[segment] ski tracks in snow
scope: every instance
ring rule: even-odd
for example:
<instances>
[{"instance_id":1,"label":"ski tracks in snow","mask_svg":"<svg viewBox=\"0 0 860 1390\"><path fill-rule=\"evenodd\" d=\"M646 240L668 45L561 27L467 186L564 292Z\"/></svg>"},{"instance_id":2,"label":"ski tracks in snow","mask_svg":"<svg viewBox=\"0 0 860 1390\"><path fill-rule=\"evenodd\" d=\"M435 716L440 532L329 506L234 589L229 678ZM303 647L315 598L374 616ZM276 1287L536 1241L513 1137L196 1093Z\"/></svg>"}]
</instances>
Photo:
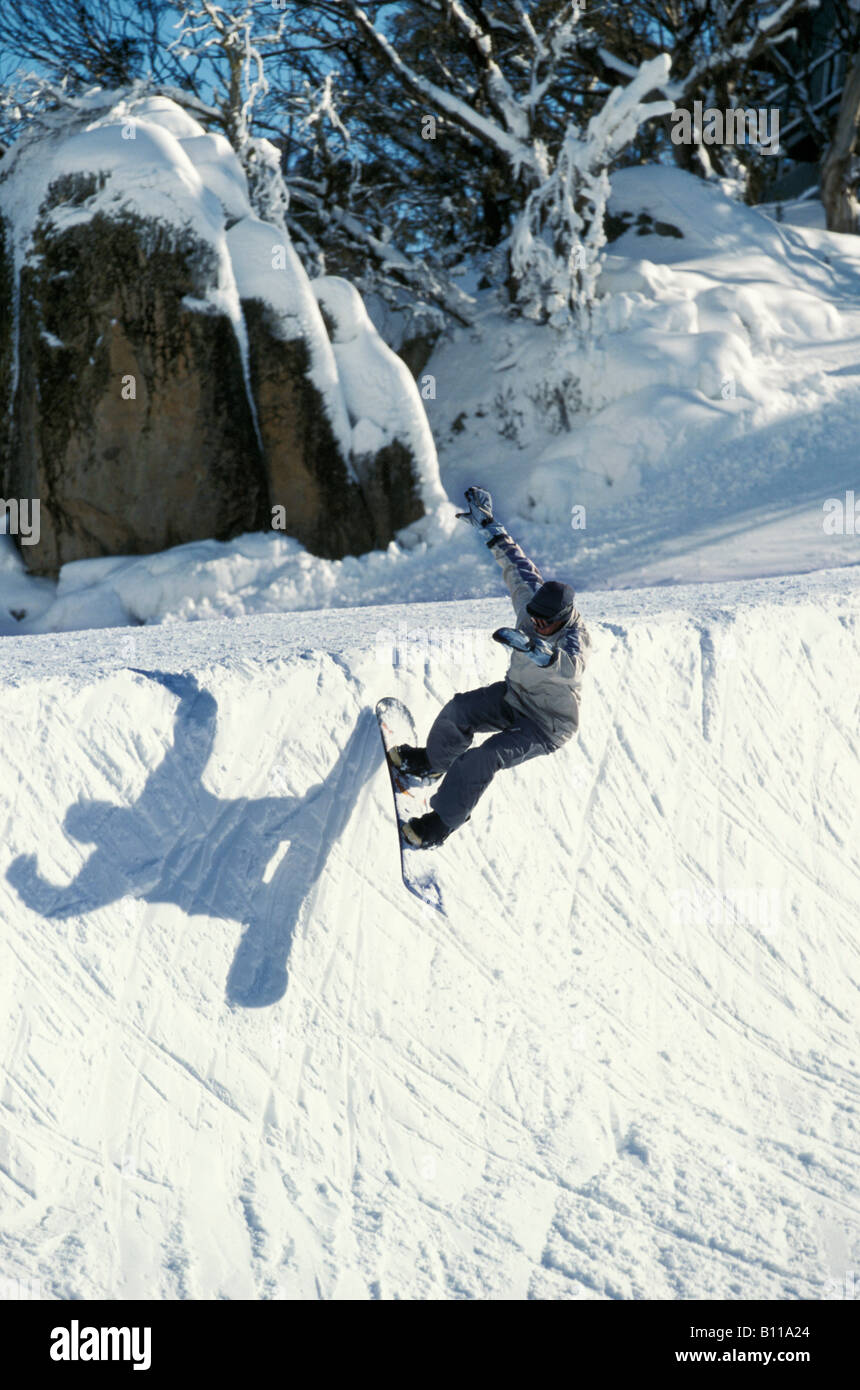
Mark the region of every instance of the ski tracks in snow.
<instances>
[{"instance_id":1,"label":"ski tracks in snow","mask_svg":"<svg viewBox=\"0 0 860 1390\"><path fill-rule=\"evenodd\" d=\"M196 675L82 672L77 686L7 687L8 713L18 732L0 807L8 832L0 881L6 992L0 1182L17 1260L55 1296L326 1298L822 1297L857 1240L853 1180L858 1089L851 1053L859 874L845 847L857 843L856 653L845 642L849 600L748 608L732 619L728 601L643 618L606 612L586 679L580 741L498 778L468 825L436 854L448 916L425 909L404 890L372 704L381 694L401 694L422 730L451 692L498 678L491 658L476 654L386 671L365 636L336 654L289 650L289 619L283 619L284 658L261 663L240 654ZM775 911L759 918L753 888Z\"/></svg>"}]
</instances>

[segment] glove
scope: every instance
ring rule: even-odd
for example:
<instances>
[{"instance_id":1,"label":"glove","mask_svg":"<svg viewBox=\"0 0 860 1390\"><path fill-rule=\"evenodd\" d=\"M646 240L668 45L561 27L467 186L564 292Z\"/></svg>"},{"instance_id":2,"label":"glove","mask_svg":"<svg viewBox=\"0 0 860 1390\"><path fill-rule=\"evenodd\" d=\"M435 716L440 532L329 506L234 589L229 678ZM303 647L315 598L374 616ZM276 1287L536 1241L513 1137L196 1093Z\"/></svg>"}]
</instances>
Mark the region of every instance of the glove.
<instances>
[{"instance_id":1,"label":"glove","mask_svg":"<svg viewBox=\"0 0 860 1390\"><path fill-rule=\"evenodd\" d=\"M556 649L539 637L530 638L518 629L500 628L492 634L494 639L501 644L521 652L541 667L546 667L555 663L558 654Z\"/></svg>"},{"instance_id":2,"label":"glove","mask_svg":"<svg viewBox=\"0 0 860 1390\"><path fill-rule=\"evenodd\" d=\"M492 497L487 489L471 485L464 494L469 507L467 512L456 513L458 517L482 532L489 544L504 533L504 528L494 520L492 512Z\"/></svg>"}]
</instances>

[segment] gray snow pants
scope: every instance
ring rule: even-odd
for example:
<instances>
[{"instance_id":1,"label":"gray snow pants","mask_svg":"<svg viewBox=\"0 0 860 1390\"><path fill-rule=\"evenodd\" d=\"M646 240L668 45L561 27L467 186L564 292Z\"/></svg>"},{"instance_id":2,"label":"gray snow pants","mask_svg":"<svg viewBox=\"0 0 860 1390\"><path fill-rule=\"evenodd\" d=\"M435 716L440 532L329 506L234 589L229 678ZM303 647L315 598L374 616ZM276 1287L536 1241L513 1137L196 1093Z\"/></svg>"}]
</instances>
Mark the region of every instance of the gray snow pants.
<instances>
[{"instance_id":1,"label":"gray snow pants","mask_svg":"<svg viewBox=\"0 0 860 1390\"><path fill-rule=\"evenodd\" d=\"M444 770L446 775L429 804L452 831L463 824L497 772L554 749L533 721L510 706L506 699L506 682L500 681L489 686L456 694L441 710L429 732L426 745L429 762L436 771ZM496 731L493 736L474 748L470 747L474 733Z\"/></svg>"}]
</instances>

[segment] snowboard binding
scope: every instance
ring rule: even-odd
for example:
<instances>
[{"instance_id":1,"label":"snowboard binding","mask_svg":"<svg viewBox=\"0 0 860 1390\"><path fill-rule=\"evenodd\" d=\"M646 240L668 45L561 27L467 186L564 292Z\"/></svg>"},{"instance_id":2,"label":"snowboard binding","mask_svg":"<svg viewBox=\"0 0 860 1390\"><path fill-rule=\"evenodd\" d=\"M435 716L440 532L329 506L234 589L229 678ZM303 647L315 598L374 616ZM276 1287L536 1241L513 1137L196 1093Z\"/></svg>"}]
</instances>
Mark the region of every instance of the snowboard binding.
<instances>
[{"instance_id":1,"label":"snowboard binding","mask_svg":"<svg viewBox=\"0 0 860 1390\"><path fill-rule=\"evenodd\" d=\"M443 774L432 769L428 760L426 749L406 744L400 744L389 749L388 754L389 760L401 776L423 785L428 785L440 779Z\"/></svg>"},{"instance_id":2,"label":"snowboard binding","mask_svg":"<svg viewBox=\"0 0 860 1390\"><path fill-rule=\"evenodd\" d=\"M423 816L411 819L405 823L402 830L403 836L409 845L416 849L427 849L436 847L442 844L451 832L436 812L431 811Z\"/></svg>"}]
</instances>

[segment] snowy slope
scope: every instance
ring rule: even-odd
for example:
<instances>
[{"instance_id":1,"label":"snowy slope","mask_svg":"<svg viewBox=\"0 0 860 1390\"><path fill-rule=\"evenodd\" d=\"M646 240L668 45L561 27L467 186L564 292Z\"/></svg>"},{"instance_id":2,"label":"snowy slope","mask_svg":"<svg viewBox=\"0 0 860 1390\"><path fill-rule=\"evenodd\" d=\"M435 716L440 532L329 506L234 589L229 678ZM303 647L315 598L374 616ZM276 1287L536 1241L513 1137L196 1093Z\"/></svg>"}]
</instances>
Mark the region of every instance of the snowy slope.
<instances>
[{"instance_id":1,"label":"snowy slope","mask_svg":"<svg viewBox=\"0 0 860 1390\"><path fill-rule=\"evenodd\" d=\"M558 569L576 560L582 586L622 587L794 573L858 562L857 534L828 535L823 526L825 502L857 489L857 438L860 425L860 249L856 239L804 226L782 225L678 169L641 166L613 174L612 212L651 219L608 245L593 339L584 350L504 320L485 295L475 331L459 330L436 350L428 366L437 388L426 408L440 449L443 481L452 499L478 475L503 498L514 530ZM586 509L586 528L571 533L575 507ZM678 234L656 234L657 224Z\"/></svg>"},{"instance_id":2,"label":"snowy slope","mask_svg":"<svg viewBox=\"0 0 860 1390\"><path fill-rule=\"evenodd\" d=\"M856 924L860 907L857 780L860 600L849 571L800 578L589 596L582 606L595 638L578 744L499 779L466 828L437 855L449 917L424 910L402 890L372 702L393 692L410 702L422 729L451 691L501 676L504 659L487 634L510 613L504 601L355 609L6 641L0 681L7 738L0 795L0 1054L4 1075L0 1124L0 1262L7 1277L39 1278L44 1297L835 1298L860 1256L857 1215Z\"/></svg>"}]
</instances>

